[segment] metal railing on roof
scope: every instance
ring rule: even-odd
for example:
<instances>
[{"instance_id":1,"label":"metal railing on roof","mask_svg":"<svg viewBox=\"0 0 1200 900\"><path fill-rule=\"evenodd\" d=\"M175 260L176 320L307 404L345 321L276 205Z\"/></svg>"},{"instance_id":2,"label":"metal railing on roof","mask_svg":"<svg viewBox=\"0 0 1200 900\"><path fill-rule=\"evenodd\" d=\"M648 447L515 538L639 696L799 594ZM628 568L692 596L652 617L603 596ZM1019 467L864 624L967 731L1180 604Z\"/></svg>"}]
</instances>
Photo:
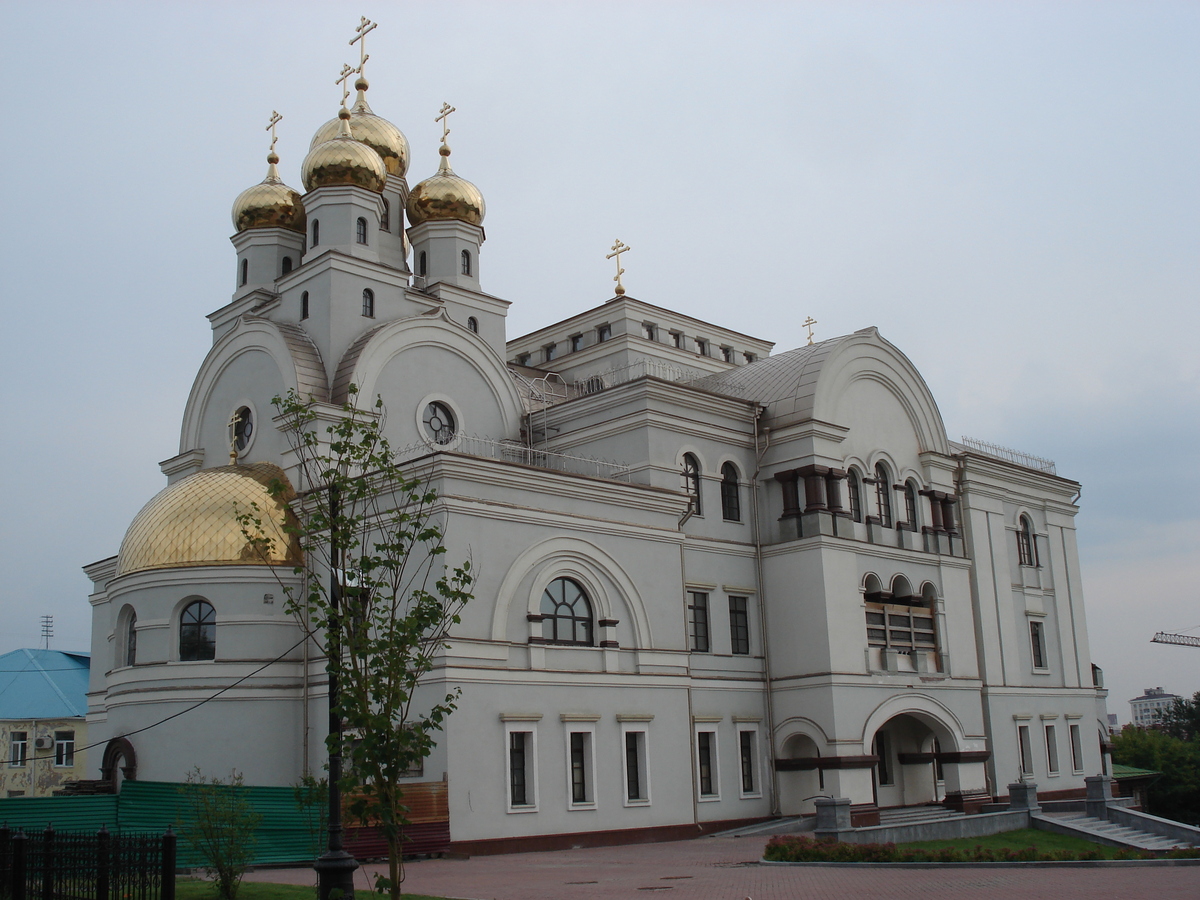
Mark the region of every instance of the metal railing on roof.
<instances>
[{"instance_id":1,"label":"metal railing on roof","mask_svg":"<svg viewBox=\"0 0 1200 900\"><path fill-rule=\"evenodd\" d=\"M1052 475L1056 475L1056 465L1054 461L980 440L963 436L960 443L969 448L997 458Z\"/></svg>"},{"instance_id":2,"label":"metal railing on roof","mask_svg":"<svg viewBox=\"0 0 1200 900\"><path fill-rule=\"evenodd\" d=\"M397 452L401 462L441 450L465 455L530 466L573 474L628 482L630 478L630 466L598 458L568 454L529 447L520 443L470 435L461 435L443 447L431 447L427 444L413 444Z\"/></svg>"}]
</instances>

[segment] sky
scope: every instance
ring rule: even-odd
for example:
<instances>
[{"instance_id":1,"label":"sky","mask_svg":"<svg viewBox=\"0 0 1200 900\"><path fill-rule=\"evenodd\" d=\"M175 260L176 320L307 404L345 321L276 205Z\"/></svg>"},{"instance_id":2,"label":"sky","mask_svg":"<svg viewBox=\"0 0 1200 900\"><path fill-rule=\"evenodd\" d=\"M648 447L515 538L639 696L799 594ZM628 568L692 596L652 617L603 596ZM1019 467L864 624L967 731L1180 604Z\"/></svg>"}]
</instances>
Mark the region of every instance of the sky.
<instances>
[{"instance_id":1,"label":"sky","mask_svg":"<svg viewBox=\"0 0 1200 900\"><path fill-rule=\"evenodd\" d=\"M1127 700L1158 684L1185 696L1200 690L1200 649L1150 644L1155 630L1200 632L1200 465L1200 359L1195 346L1200 317L1200 4L1192 2L621 2L21 3L0 1L0 113L7 124L0 145L0 358L4 428L0 430L0 652L39 645L40 615L54 615L55 649L89 648L89 584L80 567L116 553L128 522L165 483L157 463L178 453L180 420L191 382L212 338L205 315L228 303L236 276L229 208L239 192L264 177L268 116L278 109L280 173L294 187L311 134L337 111L336 73L358 54L347 45L361 14L379 23L368 39L371 106L406 132L413 149L410 184L436 171L440 104L453 103L454 169L482 189L488 209L480 275L485 291L511 300L509 335L518 336L601 303L613 294L607 250L618 237L633 249L622 258L629 295L777 342L777 352L805 343L804 318L813 316L818 340L874 325L917 364L937 400L951 439L967 435L1056 460L1059 473L1083 484L1077 524L1093 660L1106 671L1110 711L1129 720Z\"/></svg>"}]
</instances>

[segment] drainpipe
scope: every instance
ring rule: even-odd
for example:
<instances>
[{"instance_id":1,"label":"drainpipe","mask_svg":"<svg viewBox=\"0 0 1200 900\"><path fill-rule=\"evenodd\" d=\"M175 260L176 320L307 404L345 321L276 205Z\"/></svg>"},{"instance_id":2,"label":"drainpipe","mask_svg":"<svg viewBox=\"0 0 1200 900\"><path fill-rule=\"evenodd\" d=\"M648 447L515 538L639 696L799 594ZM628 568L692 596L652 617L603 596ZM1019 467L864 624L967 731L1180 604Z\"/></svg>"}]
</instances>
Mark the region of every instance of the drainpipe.
<instances>
[{"instance_id":1,"label":"drainpipe","mask_svg":"<svg viewBox=\"0 0 1200 900\"><path fill-rule=\"evenodd\" d=\"M768 756L770 768L771 812L773 816L781 815L777 769L775 767L775 728L770 657L767 639L767 602L763 572L762 547L759 510L759 477L762 461L770 443L769 428L762 428L762 446L760 450L760 421L766 408L760 405L755 409L754 426L756 465L751 484L753 527L756 572L760 609L760 639L763 650L768 748Z\"/></svg>"}]
</instances>

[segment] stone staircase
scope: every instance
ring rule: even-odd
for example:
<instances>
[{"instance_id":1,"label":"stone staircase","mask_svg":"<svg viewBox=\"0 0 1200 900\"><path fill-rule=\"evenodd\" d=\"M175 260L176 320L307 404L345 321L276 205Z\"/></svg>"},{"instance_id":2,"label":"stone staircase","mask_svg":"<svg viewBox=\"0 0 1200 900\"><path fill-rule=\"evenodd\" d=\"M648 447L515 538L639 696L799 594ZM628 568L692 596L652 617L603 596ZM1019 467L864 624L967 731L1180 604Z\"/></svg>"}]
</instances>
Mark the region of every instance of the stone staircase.
<instances>
[{"instance_id":1,"label":"stone staircase","mask_svg":"<svg viewBox=\"0 0 1200 900\"><path fill-rule=\"evenodd\" d=\"M1063 833L1068 831L1086 839L1110 846L1142 850L1163 851L1181 847L1197 846L1191 843L1121 825L1074 811L1074 813L1044 813L1034 818L1061 826L1048 829Z\"/></svg>"},{"instance_id":2,"label":"stone staircase","mask_svg":"<svg viewBox=\"0 0 1200 900\"><path fill-rule=\"evenodd\" d=\"M884 809L879 810L880 826L916 825L939 822L966 817L963 812L949 809L941 806L929 805L921 806Z\"/></svg>"}]
</instances>

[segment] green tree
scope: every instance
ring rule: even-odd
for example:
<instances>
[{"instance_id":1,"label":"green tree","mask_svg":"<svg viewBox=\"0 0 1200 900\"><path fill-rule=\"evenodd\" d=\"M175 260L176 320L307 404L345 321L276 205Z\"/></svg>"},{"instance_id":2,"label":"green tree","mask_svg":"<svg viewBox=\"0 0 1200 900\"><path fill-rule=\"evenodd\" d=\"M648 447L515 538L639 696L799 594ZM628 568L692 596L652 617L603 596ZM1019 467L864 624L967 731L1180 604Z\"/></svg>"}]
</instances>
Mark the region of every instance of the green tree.
<instances>
[{"instance_id":1,"label":"green tree","mask_svg":"<svg viewBox=\"0 0 1200 900\"><path fill-rule=\"evenodd\" d=\"M358 391L352 384L349 401L335 415L292 392L272 400L298 466L300 484L291 503L295 518L290 530L303 552L303 564L294 570L304 587L297 589L280 579L291 611L324 647L329 673L339 681L338 709L348 738L340 749L330 737L329 750L341 749L346 765L339 785L349 798L349 811L361 822L378 828L388 845L388 875L379 877L376 888L399 900L403 875L403 830L408 821L402 781L432 752L435 734L455 707L457 693L418 696L418 684L430 672L470 593L474 577L469 559L453 567L446 565L442 530L435 513L436 493L403 469L399 457L382 433L385 410L379 397L367 411L354 406ZM243 533L264 552L272 549L262 527L262 511L256 508L241 512ZM291 497L286 485L276 483L271 490L279 500Z\"/></svg>"},{"instance_id":2,"label":"green tree","mask_svg":"<svg viewBox=\"0 0 1200 900\"><path fill-rule=\"evenodd\" d=\"M1187 741L1195 741L1200 740L1200 692L1196 692L1190 701L1177 697L1170 708L1165 711L1158 727L1164 732L1174 737Z\"/></svg>"},{"instance_id":3,"label":"green tree","mask_svg":"<svg viewBox=\"0 0 1200 900\"><path fill-rule=\"evenodd\" d=\"M1113 740L1113 758L1116 763L1162 772L1161 777L1151 783L1148 789L1149 813L1190 824L1200 824L1200 739L1185 740L1157 729L1142 729L1128 724Z\"/></svg>"},{"instance_id":4,"label":"green tree","mask_svg":"<svg viewBox=\"0 0 1200 900\"><path fill-rule=\"evenodd\" d=\"M227 781L215 776L206 778L197 767L187 775L185 784L179 788L183 796L185 817L181 824L181 835L205 861L204 869L212 880L220 900L235 900L242 878L252 859L257 829L263 817L249 803L241 772L233 771Z\"/></svg>"}]
</instances>

